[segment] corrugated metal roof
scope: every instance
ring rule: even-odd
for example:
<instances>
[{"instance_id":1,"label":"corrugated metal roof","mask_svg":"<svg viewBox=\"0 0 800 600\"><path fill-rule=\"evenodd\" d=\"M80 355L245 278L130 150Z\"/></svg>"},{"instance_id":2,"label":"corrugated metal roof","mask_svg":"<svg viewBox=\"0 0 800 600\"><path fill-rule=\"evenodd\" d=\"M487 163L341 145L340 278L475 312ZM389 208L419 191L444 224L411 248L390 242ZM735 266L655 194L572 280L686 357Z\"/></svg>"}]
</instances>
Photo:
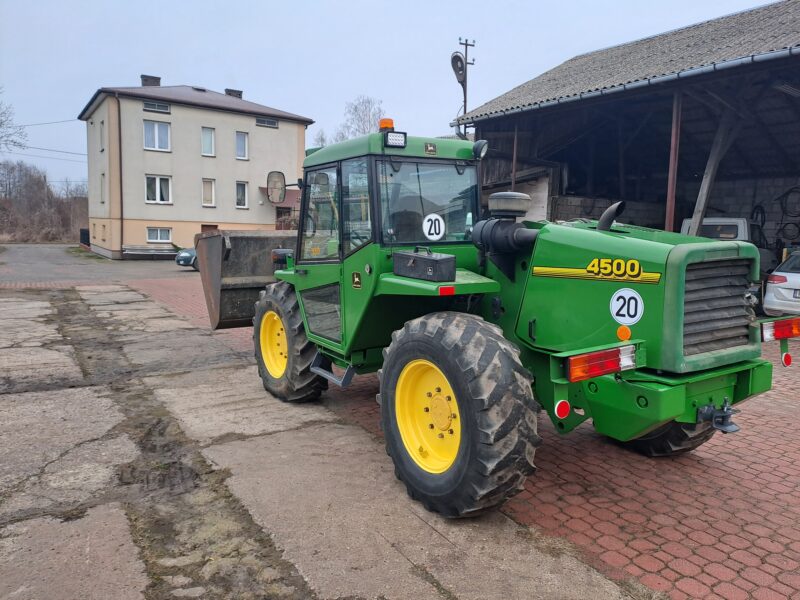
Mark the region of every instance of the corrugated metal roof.
<instances>
[{"instance_id":1,"label":"corrugated metal roof","mask_svg":"<svg viewBox=\"0 0 800 600\"><path fill-rule=\"evenodd\" d=\"M471 111L457 120L461 123L476 121L509 111L528 110L552 103L594 94L660 78L748 57L763 55L791 48L800 48L800 0L786 0L776 3L726 16L629 43L577 56Z\"/></svg>"},{"instance_id":2,"label":"corrugated metal roof","mask_svg":"<svg viewBox=\"0 0 800 600\"><path fill-rule=\"evenodd\" d=\"M183 85L177 86L107 87L100 88L93 96L79 115L78 119L85 119L93 112L95 101L103 94L118 94L122 96L175 103L206 108L288 120L309 124L314 122L309 118L269 107L232 96L198 87Z\"/></svg>"}]
</instances>

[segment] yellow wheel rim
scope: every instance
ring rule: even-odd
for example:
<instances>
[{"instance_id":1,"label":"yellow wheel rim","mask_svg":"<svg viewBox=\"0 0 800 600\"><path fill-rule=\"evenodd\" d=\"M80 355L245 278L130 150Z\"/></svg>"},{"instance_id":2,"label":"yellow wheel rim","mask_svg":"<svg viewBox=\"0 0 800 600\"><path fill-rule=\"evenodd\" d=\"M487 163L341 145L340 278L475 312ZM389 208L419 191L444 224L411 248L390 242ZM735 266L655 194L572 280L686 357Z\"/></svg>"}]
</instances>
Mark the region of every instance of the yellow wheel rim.
<instances>
[{"instance_id":1,"label":"yellow wheel rim","mask_svg":"<svg viewBox=\"0 0 800 600\"><path fill-rule=\"evenodd\" d=\"M425 471L434 474L440 474L448 470L454 463L458 455L461 438L461 420L456 397L449 382L443 372L432 362L422 359L417 359L406 364L398 379L395 396L395 415L401 437L407 451L417 465Z\"/></svg>"},{"instance_id":2,"label":"yellow wheel rim","mask_svg":"<svg viewBox=\"0 0 800 600\"><path fill-rule=\"evenodd\" d=\"M278 379L283 376L286 370L288 361L288 346L283 324L277 313L273 311L269 311L263 316L260 326L260 344L262 359L269 373L273 378Z\"/></svg>"}]
</instances>

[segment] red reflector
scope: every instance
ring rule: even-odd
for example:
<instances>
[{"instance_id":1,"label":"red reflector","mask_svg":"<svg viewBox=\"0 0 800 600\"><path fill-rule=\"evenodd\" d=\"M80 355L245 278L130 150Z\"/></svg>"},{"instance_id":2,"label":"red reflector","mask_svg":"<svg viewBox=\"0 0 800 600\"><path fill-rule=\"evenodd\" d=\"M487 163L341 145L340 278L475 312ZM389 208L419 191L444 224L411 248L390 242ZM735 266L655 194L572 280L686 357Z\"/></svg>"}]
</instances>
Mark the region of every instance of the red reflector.
<instances>
[{"instance_id":1,"label":"red reflector","mask_svg":"<svg viewBox=\"0 0 800 600\"><path fill-rule=\"evenodd\" d=\"M792 362L792 358L791 354L787 353L783 353L781 358L783 366L787 367L791 366Z\"/></svg>"},{"instance_id":2,"label":"red reflector","mask_svg":"<svg viewBox=\"0 0 800 600\"><path fill-rule=\"evenodd\" d=\"M635 345L629 345L611 349L568 357L567 375L569 382L577 382L607 374L635 368Z\"/></svg>"},{"instance_id":3,"label":"red reflector","mask_svg":"<svg viewBox=\"0 0 800 600\"><path fill-rule=\"evenodd\" d=\"M571 410L571 406L567 400L560 400L555 404L554 410L556 417L560 419L564 419L569 416Z\"/></svg>"},{"instance_id":4,"label":"red reflector","mask_svg":"<svg viewBox=\"0 0 800 600\"><path fill-rule=\"evenodd\" d=\"M769 283L778 284L785 283L788 281L787 277L780 275L776 275L772 274L774 275L769 275L767 281Z\"/></svg>"},{"instance_id":5,"label":"red reflector","mask_svg":"<svg viewBox=\"0 0 800 600\"><path fill-rule=\"evenodd\" d=\"M786 319L762 323L762 340L766 342L775 340L791 338L800 336L800 318Z\"/></svg>"},{"instance_id":6,"label":"red reflector","mask_svg":"<svg viewBox=\"0 0 800 600\"><path fill-rule=\"evenodd\" d=\"M438 290L439 296L448 296L455 295L455 287L453 286L439 286Z\"/></svg>"}]
</instances>

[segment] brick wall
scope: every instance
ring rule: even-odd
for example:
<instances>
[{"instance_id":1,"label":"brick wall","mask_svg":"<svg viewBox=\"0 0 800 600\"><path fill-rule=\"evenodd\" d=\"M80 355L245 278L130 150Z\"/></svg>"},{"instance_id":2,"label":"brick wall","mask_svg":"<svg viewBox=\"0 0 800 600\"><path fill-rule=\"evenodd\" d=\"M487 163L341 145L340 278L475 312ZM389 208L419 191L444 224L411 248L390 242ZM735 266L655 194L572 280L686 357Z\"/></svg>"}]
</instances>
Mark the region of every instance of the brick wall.
<instances>
[{"instance_id":1,"label":"brick wall","mask_svg":"<svg viewBox=\"0 0 800 600\"><path fill-rule=\"evenodd\" d=\"M550 220L570 220L580 218L597 219L615 200L569 196L560 196L551 198ZM663 228L664 216L664 204L644 202L626 202L625 211L619 221L641 226Z\"/></svg>"},{"instance_id":2,"label":"brick wall","mask_svg":"<svg viewBox=\"0 0 800 600\"><path fill-rule=\"evenodd\" d=\"M785 177L781 178L719 181L714 184L706 217L726 217L749 218L755 206L760 205L764 210L766 219L763 229L770 246L774 247L776 236L784 223L797 223L800 228L800 217L791 217L783 214L780 202L775 200L792 187L800 186L800 177ZM572 196L551 197L549 216L550 220L567 220L579 218L597 218L615 200ZM663 228L665 204L661 202L627 202L625 211L620 220L627 223L648 227ZM683 182L678 186L676 213L676 229L680 228L683 219L691 217L700 185L700 180L692 182ZM800 192L788 198L788 211L800 214ZM787 239L792 230L786 230L780 235L785 242L800 243L800 238L793 240Z\"/></svg>"},{"instance_id":3,"label":"brick wall","mask_svg":"<svg viewBox=\"0 0 800 600\"><path fill-rule=\"evenodd\" d=\"M782 223L791 222L800 224L800 217L791 217L783 215L780 203L775 200L790 188L800 185L800 177L786 177L782 178L736 180L734 181L718 181L714 185L706 214L707 217L732 217L749 218L754 207L758 205L762 206L767 217L763 228L770 245L774 245L777 233ZM684 183L679 186L679 194L687 200L680 205L680 219L690 217L700 186L700 181L688 183ZM800 193L788 198L788 208L790 212L800 212ZM800 238L794 241L800 243Z\"/></svg>"}]
</instances>

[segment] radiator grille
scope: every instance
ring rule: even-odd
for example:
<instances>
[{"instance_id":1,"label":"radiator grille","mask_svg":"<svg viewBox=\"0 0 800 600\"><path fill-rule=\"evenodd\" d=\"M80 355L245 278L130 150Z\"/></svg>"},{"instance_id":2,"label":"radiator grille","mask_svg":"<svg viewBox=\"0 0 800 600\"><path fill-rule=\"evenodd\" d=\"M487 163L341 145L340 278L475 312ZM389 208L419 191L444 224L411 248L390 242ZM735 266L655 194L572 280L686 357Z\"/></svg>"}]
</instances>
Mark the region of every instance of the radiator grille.
<instances>
[{"instance_id":1,"label":"radiator grille","mask_svg":"<svg viewBox=\"0 0 800 600\"><path fill-rule=\"evenodd\" d=\"M684 305L684 356L694 355L721 349L747 345L749 341L749 326L755 316L745 297L749 285L750 259L733 259L727 260L691 264L687 266Z\"/></svg>"}]
</instances>

